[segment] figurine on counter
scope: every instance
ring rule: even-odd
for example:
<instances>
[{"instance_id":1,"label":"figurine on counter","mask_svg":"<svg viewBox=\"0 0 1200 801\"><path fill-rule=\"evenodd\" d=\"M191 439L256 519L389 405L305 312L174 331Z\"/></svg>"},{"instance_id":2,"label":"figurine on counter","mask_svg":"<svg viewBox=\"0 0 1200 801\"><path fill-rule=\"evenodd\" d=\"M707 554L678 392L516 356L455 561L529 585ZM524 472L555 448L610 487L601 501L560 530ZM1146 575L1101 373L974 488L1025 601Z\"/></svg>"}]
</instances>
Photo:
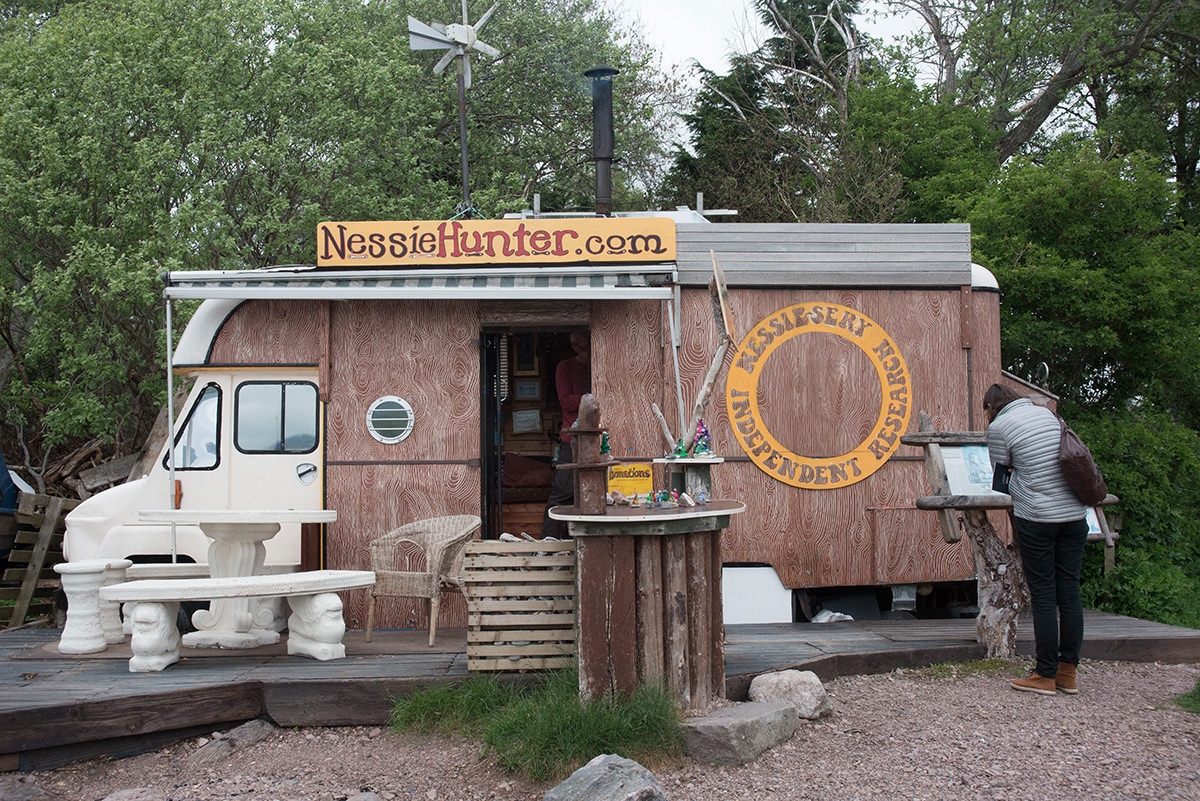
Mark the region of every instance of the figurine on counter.
<instances>
[{"instance_id":1,"label":"figurine on counter","mask_svg":"<svg viewBox=\"0 0 1200 801\"><path fill-rule=\"evenodd\" d=\"M711 444L711 436L702 419L697 422L697 428L694 437L694 442L692 456L711 456L713 452Z\"/></svg>"},{"instance_id":2,"label":"figurine on counter","mask_svg":"<svg viewBox=\"0 0 1200 801\"><path fill-rule=\"evenodd\" d=\"M618 490L612 490L608 499L608 505L623 506L631 506L631 499Z\"/></svg>"},{"instance_id":3,"label":"figurine on counter","mask_svg":"<svg viewBox=\"0 0 1200 801\"><path fill-rule=\"evenodd\" d=\"M697 504L702 505L706 504L709 500L707 492L702 487L698 492L695 499Z\"/></svg>"},{"instance_id":4,"label":"figurine on counter","mask_svg":"<svg viewBox=\"0 0 1200 801\"><path fill-rule=\"evenodd\" d=\"M600 454L603 456L610 456L610 446L609 435L607 431L603 431L600 449Z\"/></svg>"},{"instance_id":5,"label":"figurine on counter","mask_svg":"<svg viewBox=\"0 0 1200 801\"><path fill-rule=\"evenodd\" d=\"M668 455L668 458L678 459L679 458L688 458L688 454L687 449L681 437L678 441L676 449L672 453Z\"/></svg>"}]
</instances>

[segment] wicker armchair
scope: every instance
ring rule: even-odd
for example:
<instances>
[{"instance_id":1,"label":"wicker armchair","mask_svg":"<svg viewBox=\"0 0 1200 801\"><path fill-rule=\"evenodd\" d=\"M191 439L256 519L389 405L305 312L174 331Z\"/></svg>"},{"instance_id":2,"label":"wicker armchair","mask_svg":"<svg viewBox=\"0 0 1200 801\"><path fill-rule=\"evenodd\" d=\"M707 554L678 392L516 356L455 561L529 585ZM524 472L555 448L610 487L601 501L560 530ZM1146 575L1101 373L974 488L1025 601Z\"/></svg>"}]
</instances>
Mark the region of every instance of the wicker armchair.
<instances>
[{"instance_id":1,"label":"wicker armchair","mask_svg":"<svg viewBox=\"0 0 1200 801\"><path fill-rule=\"evenodd\" d=\"M462 591L460 584L461 567L465 546L482 526L480 516L459 515L428 519L403 525L374 540L369 544L372 569L376 578L371 592L365 640L371 641L377 597L382 596L428 598L429 610L429 646L434 644L442 590ZM396 570L401 542L413 543L424 551L427 569L422 572Z\"/></svg>"}]
</instances>

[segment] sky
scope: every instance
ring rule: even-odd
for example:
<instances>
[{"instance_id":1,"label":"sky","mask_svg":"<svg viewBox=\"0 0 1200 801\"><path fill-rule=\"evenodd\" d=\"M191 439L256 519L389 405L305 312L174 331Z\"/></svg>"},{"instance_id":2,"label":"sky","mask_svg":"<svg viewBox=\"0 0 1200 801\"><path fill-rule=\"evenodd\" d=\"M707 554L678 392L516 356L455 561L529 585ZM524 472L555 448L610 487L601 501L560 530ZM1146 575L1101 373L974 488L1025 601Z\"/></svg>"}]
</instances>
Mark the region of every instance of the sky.
<instances>
[{"instance_id":1,"label":"sky","mask_svg":"<svg viewBox=\"0 0 1200 801\"><path fill-rule=\"evenodd\" d=\"M724 73L728 67L728 54L732 49L742 53L752 49L761 41L764 32L748 0L625 0L620 5L628 19L640 19L647 40L660 48L663 55L663 66L684 65L695 59L708 69ZM871 22L865 15L859 18L859 27L874 36L889 36L909 28L911 23L892 21Z\"/></svg>"}]
</instances>

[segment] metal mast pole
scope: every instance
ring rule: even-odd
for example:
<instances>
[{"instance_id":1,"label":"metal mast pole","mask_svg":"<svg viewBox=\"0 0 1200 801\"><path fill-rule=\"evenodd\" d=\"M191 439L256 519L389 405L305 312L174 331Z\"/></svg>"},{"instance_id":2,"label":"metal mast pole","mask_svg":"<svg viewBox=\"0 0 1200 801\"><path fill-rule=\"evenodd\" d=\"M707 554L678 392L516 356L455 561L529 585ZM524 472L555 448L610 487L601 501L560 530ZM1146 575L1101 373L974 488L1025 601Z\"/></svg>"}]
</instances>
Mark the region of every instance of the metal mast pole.
<instances>
[{"instance_id":1,"label":"metal mast pole","mask_svg":"<svg viewBox=\"0 0 1200 801\"><path fill-rule=\"evenodd\" d=\"M463 212L472 208L471 204L469 184L467 126L465 80L464 72L465 50L460 46L457 61L458 108L460 127L460 144L463 202Z\"/></svg>"},{"instance_id":2,"label":"metal mast pole","mask_svg":"<svg viewBox=\"0 0 1200 801\"><path fill-rule=\"evenodd\" d=\"M167 395L168 417L167 426L169 490L169 504L167 508L172 509L176 508L176 497L174 424L173 383L172 304L168 297L166 303L166 317ZM171 522L171 563L177 563L177 539L176 524Z\"/></svg>"}]
</instances>

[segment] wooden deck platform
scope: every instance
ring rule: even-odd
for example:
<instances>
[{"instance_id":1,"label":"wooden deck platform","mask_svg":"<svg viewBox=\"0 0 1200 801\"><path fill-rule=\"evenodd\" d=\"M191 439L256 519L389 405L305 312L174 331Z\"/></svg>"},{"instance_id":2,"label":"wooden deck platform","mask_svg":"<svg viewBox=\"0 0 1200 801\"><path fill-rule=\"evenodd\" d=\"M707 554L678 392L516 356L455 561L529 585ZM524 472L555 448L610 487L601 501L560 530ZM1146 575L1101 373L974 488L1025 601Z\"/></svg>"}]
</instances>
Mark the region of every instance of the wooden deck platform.
<instances>
[{"instance_id":1,"label":"wooden deck platform","mask_svg":"<svg viewBox=\"0 0 1200 801\"><path fill-rule=\"evenodd\" d=\"M38 770L103 755L128 755L266 715L279 726L380 725L386 721L392 699L430 685L466 679L465 630L439 630L436 646L427 647L425 631L377 631L369 644L360 630L346 633L347 658L325 662L286 655L283 643L242 651L182 649L182 661L159 673L129 673L127 644L96 655L68 656L57 654L58 629L28 629L0 633L0 770ZM729 698L744 699L752 677L785 667L812 670L825 680L847 674L870 673L980 657L973 619L947 620L860 621L825 624L730 625L726 632L726 691ZM1200 663L1200 631L1096 612L1087 612L1084 656L1090 659ZM1026 619L1019 628L1019 650L1032 654L1032 628Z\"/></svg>"}]
</instances>

